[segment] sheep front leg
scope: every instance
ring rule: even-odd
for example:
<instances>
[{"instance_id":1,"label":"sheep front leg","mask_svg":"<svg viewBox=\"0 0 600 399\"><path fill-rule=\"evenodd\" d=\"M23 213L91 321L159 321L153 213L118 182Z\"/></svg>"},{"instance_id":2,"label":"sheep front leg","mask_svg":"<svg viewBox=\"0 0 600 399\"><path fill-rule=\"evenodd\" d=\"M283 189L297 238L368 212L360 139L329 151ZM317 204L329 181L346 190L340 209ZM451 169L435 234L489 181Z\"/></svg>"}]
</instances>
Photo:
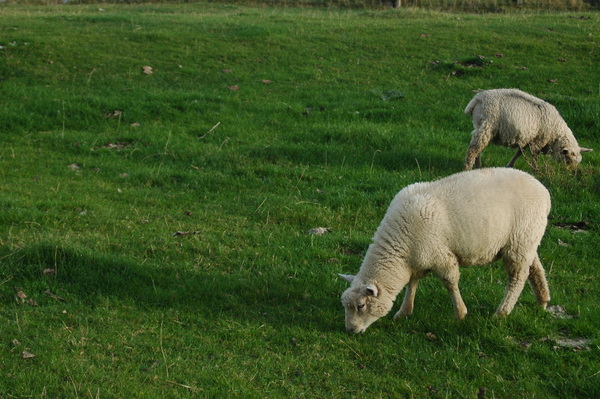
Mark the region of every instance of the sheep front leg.
<instances>
[{"instance_id":1,"label":"sheep front leg","mask_svg":"<svg viewBox=\"0 0 600 399\"><path fill-rule=\"evenodd\" d=\"M513 157L509 162L506 167L514 167L514 165L519 157L522 155L522 149L520 148L518 148L516 153Z\"/></svg>"},{"instance_id":2,"label":"sheep front leg","mask_svg":"<svg viewBox=\"0 0 600 399\"><path fill-rule=\"evenodd\" d=\"M537 301L540 306L545 310L547 305L550 300L550 295L548 286L547 281L545 275L545 271L539 259L539 257L536 253L535 259L529 269L529 275L528 279L531 286L533 290Z\"/></svg>"},{"instance_id":3,"label":"sheep front leg","mask_svg":"<svg viewBox=\"0 0 600 399\"><path fill-rule=\"evenodd\" d=\"M405 295L401 306L398 312L394 315L393 319L396 320L402 317L407 317L412 315L414 307L414 299L419 279L412 276L407 286Z\"/></svg>"},{"instance_id":4,"label":"sheep front leg","mask_svg":"<svg viewBox=\"0 0 600 399\"><path fill-rule=\"evenodd\" d=\"M445 269L443 274L436 273L437 275L442 281L449 293L452 301L454 311L454 315L457 320L460 320L465 318L467 314L467 309L465 304L462 299L458 285L460 275L458 270L458 264L449 266Z\"/></svg>"}]
</instances>

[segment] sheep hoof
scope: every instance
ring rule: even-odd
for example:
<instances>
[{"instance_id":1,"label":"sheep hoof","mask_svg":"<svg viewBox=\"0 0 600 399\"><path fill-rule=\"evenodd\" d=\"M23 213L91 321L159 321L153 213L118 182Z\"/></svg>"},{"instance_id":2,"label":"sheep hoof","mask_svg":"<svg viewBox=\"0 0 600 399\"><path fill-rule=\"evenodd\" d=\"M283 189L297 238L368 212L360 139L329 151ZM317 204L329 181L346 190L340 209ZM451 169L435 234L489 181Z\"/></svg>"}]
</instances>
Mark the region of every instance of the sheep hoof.
<instances>
[{"instance_id":1,"label":"sheep hoof","mask_svg":"<svg viewBox=\"0 0 600 399\"><path fill-rule=\"evenodd\" d=\"M412 312L409 312L399 311L394 315L393 320L397 320L401 318L407 318L412 315Z\"/></svg>"},{"instance_id":2,"label":"sheep hoof","mask_svg":"<svg viewBox=\"0 0 600 399\"><path fill-rule=\"evenodd\" d=\"M464 320L466 317L467 313L465 312L466 313L457 314L455 315L455 319L458 320Z\"/></svg>"}]
</instances>

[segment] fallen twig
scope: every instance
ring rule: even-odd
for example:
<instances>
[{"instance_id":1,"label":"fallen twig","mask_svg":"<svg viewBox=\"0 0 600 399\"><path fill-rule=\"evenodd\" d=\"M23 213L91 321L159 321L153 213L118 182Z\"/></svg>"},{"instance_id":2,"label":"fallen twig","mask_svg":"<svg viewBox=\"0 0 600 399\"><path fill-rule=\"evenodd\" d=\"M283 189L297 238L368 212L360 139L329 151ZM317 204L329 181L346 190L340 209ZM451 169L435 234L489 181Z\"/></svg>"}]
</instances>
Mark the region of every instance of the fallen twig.
<instances>
[{"instance_id":1,"label":"fallen twig","mask_svg":"<svg viewBox=\"0 0 600 399\"><path fill-rule=\"evenodd\" d=\"M54 299L61 301L66 301L66 299L50 292L50 290L46 290L44 293L48 295Z\"/></svg>"},{"instance_id":2,"label":"fallen twig","mask_svg":"<svg viewBox=\"0 0 600 399\"><path fill-rule=\"evenodd\" d=\"M192 235L199 234L202 232L200 231L177 231L172 234L173 237L178 237L188 235Z\"/></svg>"}]
</instances>

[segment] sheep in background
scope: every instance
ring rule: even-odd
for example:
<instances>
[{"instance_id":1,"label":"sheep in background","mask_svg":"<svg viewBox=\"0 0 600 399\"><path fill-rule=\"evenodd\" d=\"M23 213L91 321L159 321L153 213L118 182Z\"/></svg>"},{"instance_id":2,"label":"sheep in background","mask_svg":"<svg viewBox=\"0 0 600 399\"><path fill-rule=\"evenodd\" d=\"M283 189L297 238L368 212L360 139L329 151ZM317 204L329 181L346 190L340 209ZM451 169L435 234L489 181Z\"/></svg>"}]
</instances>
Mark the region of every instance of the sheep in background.
<instances>
[{"instance_id":1,"label":"sheep in background","mask_svg":"<svg viewBox=\"0 0 600 399\"><path fill-rule=\"evenodd\" d=\"M532 167L537 170L537 158L540 153L546 154L551 153L556 162L564 162L568 164L577 165L581 160L581 152L592 151L579 146L571 131L554 106L538 98L517 89L494 89L480 92L470 101L465 110L465 114L472 113L472 117L474 128L467 152L464 169L468 170L474 167L481 167L481 152L490 142L499 145L518 148L516 153L506 167L513 167L525 147L529 146L532 156Z\"/></svg>"},{"instance_id":2,"label":"sheep in background","mask_svg":"<svg viewBox=\"0 0 600 399\"><path fill-rule=\"evenodd\" d=\"M403 303L394 318L412 315L418 280L430 272L442 280L451 297L456 320L464 318L468 312L458 289L459 266L484 265L502 257L509 278L503 301L496 311L496 315L509 315L528 279L538 302L544 309L550 298L544 270L536 251L544 234L551 205L549 192L541 183L523 171L507 168L488 168L458 173L433 182L412 184L399 192L391 203L370 245L357 275L339 275L352 284L340 297L345 310L346 329L353 333L362 333L375 321L389 312L399 292L407 285Z\"/></svg>"}]
</instances>

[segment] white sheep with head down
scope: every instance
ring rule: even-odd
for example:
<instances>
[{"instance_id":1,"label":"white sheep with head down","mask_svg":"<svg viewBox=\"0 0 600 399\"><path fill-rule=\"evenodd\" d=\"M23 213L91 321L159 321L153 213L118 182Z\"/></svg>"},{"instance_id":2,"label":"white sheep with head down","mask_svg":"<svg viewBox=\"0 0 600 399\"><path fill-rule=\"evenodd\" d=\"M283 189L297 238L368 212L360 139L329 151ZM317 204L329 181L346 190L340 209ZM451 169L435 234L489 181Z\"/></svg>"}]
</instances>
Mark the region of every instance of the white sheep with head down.
<instances>
[{"instance_id":1,"label":"white sheep with head down","mask_svg":"<svg viewBox=\"0 0 600 399\"><path fill-rule=\"evenodd\" d=\"M503 301L496 311L497 315L509 315L528 279L538 302L544 309L550 298L544 270L536 251L544 234L551 205L549 193L541 183L525 172L509 168L484 168L455 174L437 181L413 184L400 191L392 201L370 245L357 276L339 275L352 284L340 297L345 310L346 329L354 334L364 332L374 321L390 312L397 295L407 285L404 301L394 318L412 315L417 281L430 272L440 278L450 294L456 319L463 319L468 312L459 292L459 266L484 265L502 257L509 278Z\"/></svg>"},{"instance_id":2,"label":"white sheep with head down","mask_svg":"<svg viewBox=\"0 0 600 399\"><path fill-rule=\"evenodd\" d=\"M532 156L532 167L537 170L537 159L539 154L551 154L556 162L563 162L573 165L579 164L581 160L581 152L592 151L579 146L572 132L555 107L545 101L517 89L495 89L478 92L465 108L465 114L471 114L474 128L467 152L464 169L468 170L477 167L481 167L481 152L489 143L516 148L517 152L507 166L512 168L526 146L529 146Z\"/></svg>"}]
</instances>

